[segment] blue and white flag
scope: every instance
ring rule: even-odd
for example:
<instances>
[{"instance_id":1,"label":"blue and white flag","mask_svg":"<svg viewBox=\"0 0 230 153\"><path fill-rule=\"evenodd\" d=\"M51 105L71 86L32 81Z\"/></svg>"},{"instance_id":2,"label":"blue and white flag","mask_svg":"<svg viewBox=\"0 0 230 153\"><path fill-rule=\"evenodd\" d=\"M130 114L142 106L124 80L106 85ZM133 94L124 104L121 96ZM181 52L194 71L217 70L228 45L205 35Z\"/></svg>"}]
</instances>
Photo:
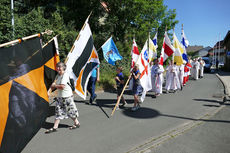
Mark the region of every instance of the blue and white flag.
<instances>
[{"instance_id":1,"label":"blue and white flag","mask_svg":"<svg viewBox=\"0 0 230 153\"><path fill-rule=\"evenodd\" d=\"M158 48L157 41L157 33L158 35L157 31L156 33L152 41L153 41L153 43L156 49Z\"/></svg>"},{"instance_id":2,"label":"blue and white flag","mask_svg":"<svg viewBox=\"0 0 230 153\"><path fill-rule=\"evenodd\" d=\"M112 65L115 65L115 63L117 60L121 60L122 58L122 57L119 53L117 48L113 40L112 41L112 37L111 37L102 45L101 49L102 47L104 57L107 62Z\"/></svg>"},{"instance_id":3,"label":"blue and white flag","mask_svg":"<svg viewBox=\"0 0 230 153\"><path fill-rule=\"evenodd\" d=\"M182 42L181 42L184 48L184 53L182 54L183 60L186 60L184 61L188 62L187 51L186 53L186 48L188 48L189 44L189 42L186 37L184 33L184 31L182 28Z\"/></svg>"}]
</instances>

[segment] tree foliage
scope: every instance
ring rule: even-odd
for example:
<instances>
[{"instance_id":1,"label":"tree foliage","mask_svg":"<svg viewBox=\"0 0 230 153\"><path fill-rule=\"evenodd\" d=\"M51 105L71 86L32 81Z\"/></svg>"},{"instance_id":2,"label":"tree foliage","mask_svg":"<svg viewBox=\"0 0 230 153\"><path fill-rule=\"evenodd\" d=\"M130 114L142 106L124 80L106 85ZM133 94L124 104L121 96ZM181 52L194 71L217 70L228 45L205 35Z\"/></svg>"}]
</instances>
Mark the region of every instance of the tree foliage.
<instances>
[{"instance_id":1,"label":"tree foliage","mask_svg":"<svg viewBox=\"0 0 230 153\"><path fill-rule=\"evenodd\" d=\"M120 63L124 64L125 69L128 70L131 58L130 56L130 52L132 45L132 40L135 36L140 51L149 34L152 38L158 30L158 40L159 52L161 48L164 32L167 25L167 30L171 30L178 22L176 19L176 10L168 10L166 6L163 4L163 0L127 0L123 1L119 0L100 0L102 1L94 0L64 0L14 0L15 35L13 37L13 29L11 25L11 19L10 0L0 0L0 44L19 38L42 32L48 29L55 31L51 36L44 36L44 42L46 42L54 36L58 35L61 58L64 60L72 46L77 35L91 11L92 11L89 21L90 26L93 33L95 47L98 48L112 35L120 53L125 59ZM99 56L102 62L105 66L109 64L104 64L102 52L99 50ZM111 70L109 66L106 67Z\"/></svg>"}]
</instances>

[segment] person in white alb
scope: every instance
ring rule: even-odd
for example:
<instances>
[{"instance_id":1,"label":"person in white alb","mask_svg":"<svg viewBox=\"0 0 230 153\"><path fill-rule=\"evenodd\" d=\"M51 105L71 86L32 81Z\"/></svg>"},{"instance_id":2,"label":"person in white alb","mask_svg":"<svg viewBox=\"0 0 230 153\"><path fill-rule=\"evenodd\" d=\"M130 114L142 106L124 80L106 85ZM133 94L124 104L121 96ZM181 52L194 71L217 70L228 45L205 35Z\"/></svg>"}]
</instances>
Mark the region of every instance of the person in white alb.
<instances>
[{"instance_id":1,"label":"person in white alb","mask_svg":"<svg viewBox=\"0 0 230 153\"><path fill-rule=\"evenodd\" d=\"M204 60L200 58L199 60L200 66L200 78L203 78L204 74L204 68L205 64Z\"/></svg>"},{"instance_id":2,"label":"person in white alb","mask_svg":"<svg viewBox=\"0 0 230 153\"><path fill-rule=\"evenodd\" d=\"M197 58L196 58L193 63L193 67L194 79L197 80L198 80L199 72L199 67L200 65Z\"/></svg>"},{"instance_id":3,"label":"person in white alb","mask_svg":"<svg viewBox=\"0 0 230 153\"><path fill-rule=\"evenodd\" d=\"M179 68L179 72L178 76L179 78L181 91L183 89L183 85L184 75L184 67L185 67L184 63L182 64L177 68Z\"/></svg>"},{"instance_id":4,"label":"person in white alb","mask_svg":"<svg viewBox=\"0 0 230 153\"><path fill-rule=\"evenodd\" d=\"M162 95L162 91L163 79L164 81L163 76L164 69L163 66L159 64L157 58L154 62L155 64L153 67L152 65L151 74L153 80L153 84L154 83L152 88L154 89L151 89L155 92L155 96L160 96L161 93Z\"/></svg>"},{"instance_id":5,"label":"person in white alb","mask_svg":"<svg viewBox=\"0 0 230 153\"><path fill-rule=\"evenodd\" d=\"M176 63L172 64L168 67L169 74L169 77L167 82L168 82L166 85L165 90L166 88L166 93L170 92L169 91L169 90L173 90L174 92L175 93L178 88L178 80L179 82L178 76Z\"/></svg>"},{"instance_id":6,"label":"person in white alb","mask_svg":"<svg viewBox=\"0 0 230 153\"><path fill-rule=\"evenodd\" d=\"M171 77L172 79L171 75L172 65L172 61L169 60L169 63L165 70L166 72L166 81L165 85L166 93L168 93L169 89L169 88L171 85Z\"/></svg>"}]
</instances>

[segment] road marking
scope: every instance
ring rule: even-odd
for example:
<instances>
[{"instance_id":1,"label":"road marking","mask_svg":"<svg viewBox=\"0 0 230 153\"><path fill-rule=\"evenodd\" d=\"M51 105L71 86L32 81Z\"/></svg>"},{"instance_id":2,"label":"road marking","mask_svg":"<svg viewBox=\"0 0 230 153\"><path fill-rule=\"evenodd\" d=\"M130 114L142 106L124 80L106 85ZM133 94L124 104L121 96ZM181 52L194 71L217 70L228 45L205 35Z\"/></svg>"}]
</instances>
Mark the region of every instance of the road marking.
<instances>
[{"instance_id":1,"label":"road marking","mask_svg":"<svg viewBox=\"0 0 230 153\"><path fill-rule=\"evenodd\" d=\"M125 153L150 153L153 148L155 148L160 145L167 141L177 137L187 132L193 128L198 126L202 124L212 117L213 116L223 108L226 106L224 105L222 105L222 106L214 110L212 109L200 117L197 118L192 121L189 121L171 130L166 132L163 134L162 135L153 137L148 140L144 143L140 145L135 147Z\"/></svg>"}]
</instances>

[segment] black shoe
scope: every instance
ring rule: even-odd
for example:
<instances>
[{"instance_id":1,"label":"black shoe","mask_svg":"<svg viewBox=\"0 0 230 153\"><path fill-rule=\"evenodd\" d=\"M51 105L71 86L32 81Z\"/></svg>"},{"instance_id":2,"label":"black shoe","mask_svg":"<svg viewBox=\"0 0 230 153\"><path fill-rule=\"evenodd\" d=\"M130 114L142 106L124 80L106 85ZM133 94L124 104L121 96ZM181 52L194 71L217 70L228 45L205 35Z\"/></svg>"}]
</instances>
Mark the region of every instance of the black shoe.
<instances>
[{"instance_id":1,"label":"black shoe","mask_svg":"<svg viewBox=\"0 0 230 153\"><path fill-rule=\"evenodd\" d=\"M97 95L95 93L95 96L92 101L92 103L96 101Z\"/></svg>"},{"instance_id":2,"label":"black shoe","mask_svg":"<svg viewBox=\"0 0 230 153\"><path fill-rule=\"evenodd\" d=\"M181 86L181 92L183 90L183 86Z\"/></svg>"}]
</instances>

